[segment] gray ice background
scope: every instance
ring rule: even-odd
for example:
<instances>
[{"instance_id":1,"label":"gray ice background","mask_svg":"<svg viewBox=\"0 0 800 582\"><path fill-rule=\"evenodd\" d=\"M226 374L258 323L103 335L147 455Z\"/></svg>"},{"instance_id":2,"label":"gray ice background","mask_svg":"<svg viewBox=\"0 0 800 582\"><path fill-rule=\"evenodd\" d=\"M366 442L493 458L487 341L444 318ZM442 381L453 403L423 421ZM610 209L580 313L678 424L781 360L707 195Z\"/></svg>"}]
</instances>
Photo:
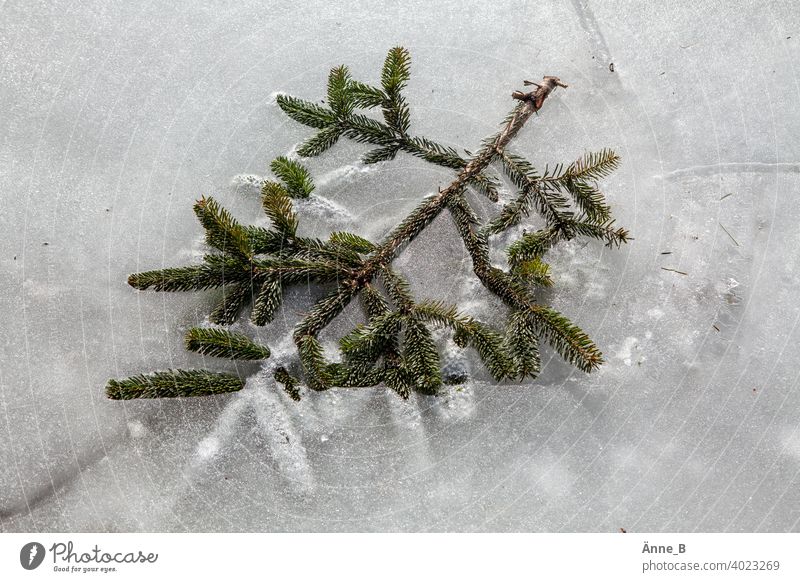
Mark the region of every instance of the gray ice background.
<instances>
[{"instance_id":1,"label":"gray ice background","mask_svg":"<svg viewBox=\"0 0 800 582\"><path fill-rule=\"evenodd\" d=\"M473 1L340 2L47 2L13 0L0 3L0 531L346 531L800 531L800 449L798 373L800 257L800 98L800 11L792 0L768 2ZM572 160L586 151L613 146L624 158L620 170L603 184L620 222L636 239L619 252L579 241L552 254L556 289L542 298L586 328L607 356L603 370L586 376L547 354L539 381L522 386L493 386L476 370L476 380L437 399L417 397L405 403L381 388L309 395L298 405L288 400L262 371L237 395L189 400L113 402L103 397L106 379L171 367L205 366L253 375L259 368L190 355L181 347L184 330L204 319L216 295L137 293L125 284L130 272L186 264L202 252L201 233L190 206L202 194L213 194L245 222L262 220L251 182L268 173L269 160L290 150L311 132L284 117L273 101L277 91L320 100L328 68L346 62L357 78L376 82L385 52L394 44L409 47L414 62L409 92L415 133L471 150L503 119L522 80L558 74L570 87L556 92L513 146L539 165ZM344 143L309 164L325 199L302 209L304 233L320 235L343 226L375 239L453 174L405 155L367 171L355 163L365 148ZM498 311L470 286L469 262L445 214L397 262L422 296L455 298L478 318L497 318ZM318 291L295 290L274 326L253 332L282 355L282 340ZM349 310L342 324L355 325L359 312Z\"/></svg>"}]
</instances>

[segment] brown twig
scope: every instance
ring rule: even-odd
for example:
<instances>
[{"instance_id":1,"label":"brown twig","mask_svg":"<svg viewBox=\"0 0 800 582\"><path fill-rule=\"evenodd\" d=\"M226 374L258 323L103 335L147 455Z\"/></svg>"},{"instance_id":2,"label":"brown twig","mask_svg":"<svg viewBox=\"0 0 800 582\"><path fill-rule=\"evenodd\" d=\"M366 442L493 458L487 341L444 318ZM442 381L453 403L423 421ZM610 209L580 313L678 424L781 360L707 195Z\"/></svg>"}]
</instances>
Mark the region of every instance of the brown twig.
<instances>
[{"instance_id":1,"label":"brown twig","mask_svg":"<svg viewBox=\"0 0 800 582\"><path fill-rule=\"evenodd\" d=\"M688 273L684 272L674 269L663 267L660 268L663 270L673 272L686 276L688 276Z\"/></svg>"}]
</instances>

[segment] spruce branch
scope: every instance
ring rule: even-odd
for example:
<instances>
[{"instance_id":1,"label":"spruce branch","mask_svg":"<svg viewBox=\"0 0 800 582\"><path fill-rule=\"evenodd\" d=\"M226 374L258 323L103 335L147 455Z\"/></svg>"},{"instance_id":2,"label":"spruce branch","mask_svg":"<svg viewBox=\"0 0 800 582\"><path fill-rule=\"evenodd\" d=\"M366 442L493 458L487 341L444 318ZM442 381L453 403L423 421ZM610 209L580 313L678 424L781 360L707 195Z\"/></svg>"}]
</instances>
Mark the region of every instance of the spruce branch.
<instances>
[{"instance_id":1,"label":"spruce branch","mask_svg":"<svg viewBox=\"0 0 800 582\"><path fill-rule=\"evenodd\" d=\"M247 232L234 218L211 197L202 197L195 205L195 213L206 231L206 243L223 252L230 252L238 254L242 257L247 259L251 258L253 254Z\"/></svg>"},{"instance_id":2,"label":"spruce branch","mask_svg":"<svg viewBox=\"0 0 800 582\"><path fill-rule=\"evenodd\" d=\"M509 317L506 336L507 349L512 358L514 375L521 381L527 376L534 378L539 374L541 366L536 326L531 317L524 311L513 311Z\"/></svg>"},{"instance_id":3,"label":"spruce branch","mask_svg":"<svg viewBox=\"0 0 800 582\"><path fill-rule=\"evenodd\" d=\"M296 232L298 224L297 217L293 210L293 206L289 194L283 186L275 182L267 181L262 188L262 206L265 213L271 220L276 231L288 238L294 236Z\"/></svg>"},{"instance_id":4,"label":"spruce branch","mask_svg":"<svg viewBox=\"0 0 800 582\"><path fill-rule=\"evenodd\" d=\"M273 318L277 309L281 304L283 296L283 291L280 278L265 281L255 297L251 317L252 322L258 326L263 326L270 322Z\"/></svg>"},{"instance_id":5,"label":"spruce branch","mask_svg":"<svg viewBox=\"0 0 800 582\"><path fill-rule=\"evenodd\" d=\"M291 398L295 401L301 401L300 391L298 387L300 383L298 379L288 373L288 371L283 367L277 367L275 370L273 375L276 381L283 386L284 389Z\"/></svg>"},{"instance_id":6,"label":"spruce branch","mask_svg":"<svg viewBox=\"0 0 800 582\"><path fill-rule=\"evenodd\" d=\"M277 103L282 110L292 119L307 126L319 129L325 129L331 127L336 120L335 115L331 110L320 106L315 103L286 95L277 95Z\"/></svg>"},{"instance_id":7,"label":"spruce branch","mask_svg":"<svg viewBox=\"0 0 800 582\"><path fill-rule=\"evenodd\" d=\"M566 360L585 372L589 372L599 367L603 362L602 354L588 336L579 328L563 315L555 310L539 305L534 305L529 308L530 321L537 335L544 336L552 347Z\"/></svg>"},{"instance_id":8,"label":"spruce branch","mask_svg":"<svg viewBox=\"0 0 800 582\"><path fill-rule=\"evenodd\" d=\"M319 155L334 145L342 134L343 130L339 126L331 125L324 128L315 135L304 142L297 150L298 155L305 157L311 157Z\"/></svg>"},{"instance_id":9,"label":"spruce branch","mask_svg":"<svg viewBox=\"0 0 800 582\"><path fill-rule=\"evenodd\" d=\"M106 390L107 395L110 399L123 400L142 398L188 397L211 395L237 391L243 388L244 383L239 377L228 374L215 373L203 370L170 370L146 375L141 375L122 380L109 380Z\"/></svg>"},{"instance_id":10,"label":"spruce branch","mask_svg":"<svg viewBox=\"0 0 800 582\"><path fill-rule=\"evenodd\" d=\"M615 152L610 149L605 149L594 153L588 153L571 164L565 172L564 177L577 180L599 180L610 176L619 166L620 158Z\"/></svg>"},{"instance_id":11,"label":"spruce branch","mask_svg":"<svg viewBox=\"0 0 800 582\"><path fill-rule=\"evenodd\" d=\"M534 258L517 264L512 268L512 275L527 283L537 287L549 287L553 286L554 282L551 276L549 265L540 259L540 255Z\"/></svg>"},{"instance_id":12,"label":"spruce branch","mask_svg":"<svg viewBox=\"0 0 800 582\"><path fill-rule=\"evenodd\" d=\"M128 283L139 289L178 291L223 288L223 299L210 318L225 325L235 322L244 306L253 299L252 322L262 326L272 320L288 284L334 284L333 290L313 305L294 329L293 336L307 385L314 390L384 384L406 399L412 391L435 394L442 383L441 361L431 327L452 329L455 344L474 348L495 380L535 377L540 370L539 339L544 339L565 359L586 372L602 364L602 355L588 336L561 313L537 303L532 290L553 284L549 265L541 259L553 245L581 236L598 239L613 247L631 240L627 230L615 226L611 211L596 183L616 168L620 160L610 149L588 154L566 167L559 165L539 173L527 159L508 151L508 145L557 87L567 87L556 77L546 77L530 92L514 91L515 105L497 132L482 141L476 153L459 154L455 149L409 133L411 114L403 91L410 78L410 57L406 50L397 46L386 55L379 88L353 79L345 66L332 69L327 80L327 107L281 94L277 104L293 119L318 131L297 150L301 156L319 155L343 137L374 146L363 158L368 163L391 160L401 151L455 171L450 184L425 198L377 244L351 232L336 231L326 240L298 237L299 218L291 199L308 197L315 188L309 171L297 161L281 156L272 162L271 169L280 182L264 181L261 203L273 227L242 226L212 198L203 198L194 206L212 250L199 265L132 274ZM457 311L455 307L435 301L416 302L404 277L392 268L392 261L446 208L472 261L473 271L485 287L503 301L510 311L504 334ZM109 382L109 397L189 396L241 389L239 378L200 371L170 371ZM186 335L187 348L200 353L233 359L264 359L270 350L242 335L217 328L194 328ZM342 362L327 362L318 336L358 296L368 319L339 341ZM488 221L481 220L467 197L472 189L497 202L499 184L487 170L495 163L520 190ZM545 220L545 227L523 235L507 247L509 270L491 264L489 238L525 221L535 211ZM299 398L299 381L280 366L273 375L292 398ZM382 121L357 111L380 108Z\"/></svg>"},{"instance_id":13,"label":"spruce branch","mask_svg":"<svg viewBox=\"0 0 800 582\"><path fill-rule=\"evenodd\" d=\"M186 348L191 351L206 355L227 358L237 360L260 360L269 358L271 352L267 347L255 343L245 335L218 328L202 328L196 327L190 329L185 336Z\"/></svg>"},{"instance_id":14,"label":"spruce branch","mask_svg":"<svg viewBox=\"0 0 800 582\"><path fill-rule=\"evenodd\" d=\"M314 191L314 184L309 172L304 166L295 161L283 156L281 156L272 161L270 169L284 184L288 195L293 198L306 198Z\"/></svg>"},{"instance_id":15,"label":"spruce branch","mask_svg":"<svg viewBox=\"0 0 800 582\"><path fill-rule=\"evenodd\" d=\"M211 313L209 318L212 323L223 325L229 325L235 322L242 310L252 297L251 284L244 282L231 284L223 286L223 297Z\"/></svg>"},{"instance_id":16,"label":"spruce branch","mask_svg":"<svg viewBox=\"0 0 800 582\"><path fill-rule=\"evenodd\" d=\"M337 231L330 235L330 241L334 244L354 252L362 254L366 254L375 250L375 244L353 233Z\"/></svg>"},{"instance_id":17,"label":"spruce branch","mask_svg":"<svg viewBox=\"0 0 800 582\"><path fill-rule=\"evenodd\" d=\"M429 329L417 318L411 317L407 319L404 334L403 352L409 371L414 377L416 390L428 394L435 394L442 383L439 354L435 343Z\"/></svg>"}]
</instances>

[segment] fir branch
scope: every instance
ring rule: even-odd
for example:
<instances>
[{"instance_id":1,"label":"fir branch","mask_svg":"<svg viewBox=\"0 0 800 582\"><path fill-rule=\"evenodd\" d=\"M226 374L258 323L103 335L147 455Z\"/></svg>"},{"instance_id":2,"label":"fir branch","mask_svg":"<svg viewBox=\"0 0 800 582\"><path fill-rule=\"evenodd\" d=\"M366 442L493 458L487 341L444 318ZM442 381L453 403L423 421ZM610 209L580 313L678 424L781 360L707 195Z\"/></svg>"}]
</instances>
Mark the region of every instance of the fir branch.
<instances>
[{"instance_id":1,"label":"fir branch","mask_svg":"<svg viewBox=\"0 0 800 582\"><path fill-rule=\"evenodd\" d=\"M389 296L401 312L408 312L413 308L414 302L409 283L398 273L388 265L383 267L380 272L380 278Z\"/></svg>"},{"instance_id":2,"label":"fir branch","mask_svg":"<svg viewBox=\"0 0 800 582\"><path fill-rule=\"evenodd\" d=\"M273 160L270 167L272 172L284 183L286 191L291 198L306 198L313 192L314 188L313 181L306 167L295 161L282 156Z\"/></svg>"},{"instance_id":3,"label":"fir branch","mask_svg":"<svg viewBox=\"0 0 800 582\"><path fill-rule=\"evenodd\" d=\"M507 247L508 261L512 268L516 268L524 262L541 258L553 245L564 237L564 232L553 228L547 228L531 233L524 233L523 236Z\"/></svg>"},{"instance_id":4,"label":"fir branch","mask_svg":"<svg viewBox=\"0 0 800 582\"><path fill-rule=\"evenodd\" d=\"M343 247L357 253L366 254L374 251L376 247L375 244L359 236L349 232L338 231L330 234L330 241L335 244Z\"/></svg>"},{"instance_id":5,"label":"fir branch","mask_svg":"<svg viewBox=\"0 0 800 582\"><path fill-rule=\"evenodd\" d=\"M280 278L272 280L268 280L262 284L260 289L255 297L251 317L253 324L259 326L264 326L272 320L277 309L280 305L283 297L282 292L282 284Z\"/></svg>"},{"instance_id":6,"label":"fir branch","mask_svg":"<svg viewBox=\"0 0 800 582\"><path fill-rule=\"evenodd\" d=\"M490 374L498 381L511 376L511 363L504 346L502 335L470 317L459 314L454 306L448 306L439 302L423 302L416 306L413 311L415 317L421 321L447 327L454 331L454 341L461 347L472 346L477 352Z\"/></svg>"},{"instance_id":7,"label":"fir branch","mask_svg":"<svg viewBox=\"0 0 800 582\"><path fill-rule=\"evenodd\" d=\"M340 126L329 126L324 128L316 134L304 142L297 150L298 155L305 157L313 157L319 155L331 147L337 142L343 131Z\"/></svg>"},{"instance_id":8,"label":"fir branch","mask_svg":"<svg viewBox=\"0 0 800 582\"><path fill-rule=\"evenodd\" d=\"M596 223L584 216L566 221L557 227L551 227L531 233L525 233L521 238L509 245L507 251L509 263L512 267L516 267L525 261L541 258L552 246L559 242L570 240L580 235L601 240L608 246L618 246L630 240L629 232L623 228L615 228L613 219Z\"/></svg>"},{"instance_id":9,"label":"fir branch","mask_svg":"<svg viewBox=\"0 0 800 582\"><path fill-rule=\"evenodd\" d=\"M397 335L407 317L404 313L396 312L389 312L372 319L368 325L360 325L348 334L340 339L340 346L342 353L345 357L348 365L360 372L364 373L371 368L390 346L396 350L397 344Z\"/></svg>"},{"instance_id":10,"label":"fir branch","mask_svg":"<svg viewBox=\"0 0 800 582\"><path fill-rule=\"evenodd\" d=\"M583 213L590 222L601 223L610 220L611 208L606 204L604 196L596 186L587 183L581 180L573 179L569 179L564 182L564 187L571 195L576 205Z\"/></svg>"},{"instance_id":11,"label":"fir branch","mask_svg":"<svg viewBox=\"0 0 800 582\"><path fill-rule=\"evenodd\" d=\"M239 254L242 258L250 259L253 255L247 230L240 225L234 218L211 197L203 197L195 203L195 213L206 231L206 243L223 252L229 252Z\"/></svg>"},{"instance_id":12,"label":"fir branch","mask_svg":"<svg viewBox=\"0 0 800 582\"><path fill-rule=\"evenodd\" d=\"M496 180L483 174L475 174L468 183L480 193L487 197L491 201L496 203L499 199L498 189L500 185Z\"/></svg>"},{"instance_id":13,"label":"fir branch","mask_svg":"<svg viewBox=\"0 0 800 582\"><path fill-rule=\"evenodd\" d=\"M309 334L294 337L298 349L298 353L309 387L317 391L329 389L331 379L328 373L328 364L324 359L322 347L317 338Z\"/></svg>"},{"instance_id":14,"label":"fir branch","mask_svg":"<svg viewBox=\"0 0 800 582\"><path fill-rule=\"evenodd\" d=\"M361 114L351 114L343 123L343 135L360 143L368 143L383 146L397 147L398 143L397 135L394 130L388 126L376 120Z\"/></svg>"},{"instance_id":15,"label":"fir branch","mask_svg":"<svg viewBox=\"0 0 800 582\"><path fill-rule=\"evenodd\" d=\"M539 374L541 366L539 351L536 325L525 311L515 311L510 314L507 329L506 338L507 350L510 354L512 359L514 376L520 380L528 376L534 378Z\"/></svg>"},{"instance_id":16,"label":"fir branch","mask_svg":"<svg viewBox=\"0 0 800 582\"><path fill-rule=\"evenodd\" d=\"M125 400L139 398L189 397L211 395L237 391L243 388L244 383L239 377L227 374L215 373L203 370L169 370L146 375L140 375L121 380L109 380L106 389L107 398L118 400Z\"/></svg>"},{"instance_id":17,"label":"fir branch","mask_svg":"<svg viewBox=\"0 0 800 582\"><path fill-rule=\"evenodd\" d=\"M229 325L235 322L239 314L246 304L251 300L252 294L251 284L248 282L240 282L242 283L230 284L223 286L223 297L211 313L209 318L212 323L223 325Z\"/></svg>"},{"instance_id":18,"label":"fir branch","mask_svg":"<svg viewBox=\"0 0 800 582\"><path fill-rule=\"evenodd\" d=\"M348 91L349 96L355 108L364 108L369 109L381 106L387 101L388 97L382 90L358 81L350 80Z\"/></svg>"},{"instance_id":19,"label":"fir branch","mask_svg":"<svg viewBox=\"0 0 800 582\"><path fill-rule=\"evenodd\" d=\"M255 272L259 275L274 280L279 279L285 284L305 282L309 279L322 283L336 281L351 275L350 271L335 261L323 260L312 260L284 258L255 259Z\"/></svg>"},{"instance_id":20,"label":"fir branch","mask_svg":"<svg viewBox=\"0 0 800 582\"><path fill-rule=\"evenodd\" d=\"M607 246L619 248L622 244L629 242L631 239L629 231L623 227L614 228L615 220L608 220L601 222L596 222L582 217L569 224L574 230L574 235L579 235L594 238L603 241Z\"/></svg>"},{"instance_id":21,"label":"fir branch","mask_svg":"<svg viewBox=\"0 0 800 582\"><path fill-rule=\"evenodd\" d=\"M278 232L262 227L250 225L246 227L248 237L254 254L273 254L278 253L285 249L291 244L290 239L285 233Z\"/></svg>"},{"instance_id":22,"label":"fir branch","mask_svg":"<svg viewBox=\"0 0 800 582\"><path fill-rule=\"evenodd\" d=\"M625 229L614 227L604 198L593 182L613 170L619 159L609 150L585 156L564 170L560 165L539 175L525 159L508 153L505 148L556 87L565 87L556 77L547 77L530 93L514 92L517 104L498 132L483 141L477 153L465 159L456 150L424 138L408 136L410 113L402 92L409 78L410 62L407 51L399 47L392 50L384 63L380 89L352 80L345 66L334 68L328 78L328 109L293 97L278 96L278 105L292 118L320 131L298 149L301 156L317 155L333 145L341 136L377 146L364 157L370 163L392 159L400 150L458 172L450 185L422 201L378 246L350 232L334 233L328 242L296 237L297 221L290 198L308 196L314 185L304 167L284 157L273 161L272 170L285 184L265 183L262 203L276 230L241 226L211 199L199 201L197 210L209 243L222 253L208 255L200 266L132 274L130 284L144 289L185 290L225 286L226 296L212 316L219 321L231 322L254 294L253 322L267 323L280 303L282 285L307 281L336 282L336 290L315 304L295 329L294 338L309 387L318 391L333 386L367 386L383 382L405 398L414 390L434 394L442 382L438 350L427 324L450 327L457 345L474 347L495 379L533 375L539 371L538 338L543 337L566 359L587 372L600 364L603 357L585 333L558 312L535 303L526 286L552 284L548 267L540 258L554 243L587 235L617 246L631 238ZM394 257L446 208L450 210L480 281L511 308L507 337L445 305L433 302L414 303L408 283L389 267ZM496 158L521 192L502 208L498 217L484 227L466 198L465 189L472 186L495 200L498 184L484 172ZM344 363L327 363L317 336L359 294L370 320L341 340ZM519 223L535 208L547 221L546 229L523 237L509 246L510 273L494 267L489 260L488 237ZM241 334L203 330L193 331L192 348L207 354L234 356L262 348ZM281 367L274 375L296 397L297 381ZM357 108L382 108L384 122L353 112ZM372 281L378 276L397 310L393 311ZM183 378L199 372L167 372L157 380ZM128 395L151 380L140 377L130 380ZM580 214L570 211L567 196L571 197ZM198 375L198 390L207 390Z\"/></svg>"},{"instance_id":23,"label":"fir branch","mask_svg":"<svg viewBox=\"0 0 800 582\"><path fill-rule=\"evenodd\" d=\"M271 220L276 230L286 237L293 237L296 232L298 224L298 219L294 212L292 203L288 193L283 186L275 182L268 181L264 183L262 190L262 206L265 213Z\"/></svg>"},{"instance_id":24,"label":"fir branch","mask_svg":"<svg viewBox=\"0 0 800 582\"><path fill-rule=\"evenodd\" d=\"M249 265L245 269L240 262L230 258L212 255L206 255L204 264L184 267L169 268L132 274L128 278L129 285L140 290L169 291L195 291L221 287L228 283L249 279L250 275Z\"/></svg>"},{"instance_id":25,"label":"fir branch","mask_svg":"<svg viewBox=\"0 0 800 582\"><path fill-rule=\"evenodd\" d=\"M381 82L384 92L389 96L400 93L410 78L410 55L407 49L398 46L391 49L387 55L382 69Z\"/></svg>"},{"instance_id":26,"label":"fir branch","mask_svg":"<svg viewBox=\"0 0 800 582\"><path fill-rule=\"evenodd\" d=\"M455 169L460 169L465 167L467 163L452 147L444 146L428 139L424 137L409 137L401 140L401 147L409 153L424 160L438 165Z\"/></svg>"},{"instance_id":27,"label":"fir branch","mask_svg":"<svg viewBox=\"0 0 800 582\"><path fill-rule=\"evenodd\" d=\"M335 123L336 118L333 112L314 103L286 95L277 95L277 103L282 110L292 119L304 125L319 129L323 129L331 127Z\"/></svg>"},{"instance_id":28,"label":"fir branch","mask_svg":"<svg viewBox=\"0 0 800 582\"><path fill-rule=\"evenodd\" d=\"M539 287L551 287L554 283L550 273L550 266L540 259L540 255L534 258L515 265L512 270L512 274L526 283Z\"/></svg>"},{"instance_id":29,"label":"fir branch","mask_svg":"<svg viewBox=\"0 0 800 582\"><path fill-rule=\"evenodd\" d=\"M334 318L340 314L349 303L358 291L358 290L351 286L340 286L336 290L317 302L306 316L296 327L294 333L295 339L307 335L315 336L331 322Z\"/></svg>"},{"instance_id":30,"label":"fir branch","mask_svg":"<svg viewBox=\"0 0 800 582\"><path fill-rule=\"evenodd\" d=\"M362 162L365 164L373 164L391 160L395 158L400 146L394 144L371 150L362 156Z\"/></svg>"},{"instance_id":31,"label":"fir branch","mask_svg":"<svg viewBox=\"0 0 800 582\"><path fill-rule=\"evenodd\" d=\"M277 367L274 372L273 375L276 381L283 386L283 388L293 401L300 401L301 399L300 391L298 387L300 383L298 379L288 373L288 371L283 367Z\"/></svg>"},{"instance_id":32,"label":"fir branch","mask_svg":"<svg viewBox=\"0 0 800 582\"><path fill-rule=\"evenodd\" d=\"M415 386L415 382L413 374L404 366L388 367L385 371L383 379L386 385L404 399L408 399Z\"/></svg>"},{"instance_id":33,"label":"fir branch","mask_svg":"<svg viewBox=\"0 0 800 582\"><path fill-rule=\"evenodd\" d=\"M417 319L409 318L406 322L404 333L403 354L408 367L408 371L414 376L416 389L427 394L435 394L442 383L439 354L430 332L424 324Z\"/></svg>"},{"instance_id":34,"label":"fir branch","mask_svg":"<svg viewBox=\"0 0 800 582\"><path fill-rule=\"evenodd\" d=\"M563 177L575 180L599 180L610 176L612 172L618 168L620 162L620 158L612 149L605 149L594 153L588 153L571 164L567 169Z\"/></svg>"},{"instance_id":35,"label":"fir branch","mask_svg":"<svg viewBox=\"0 0 800 582\"><path fill-rule=\"evenodd\" d=\"M519 156L501 150L499 158L506 173L520 190L517 196L503 207L498 216L489 223L486 228L486 234L497 234L519 223L530 214L531 209L535 208L539 212L549 225L559 226L572 218L572 213L568 210L569 206L568 200L557 189L550 189L543 186L543 178L537 174L530 162Z\"/></svg>"},{"instance_id":36,"label":"fir branch","mask_svg":"<svg viewBox=\"0 0 800 582\"><path fill-rule=\"evenodd\" d=\"M602 353L585 333L568 319L556 310L539 305L534 305L528 310L529 320L536 334L545 337L550 345L566 360L583 371L590 372L600 366L603 362Z\"/></svg>"},{"instance_id":37,"label":"fir branch","mask_svg":"<svg viewBox=\"0 0 800 582\"><path fill-rule=\"evenodd\" d=\"M340 118L346 117L353 111L353 103L349 96L348 92L350 81L350 76L347 68L344 65L331 69L328 80L327 92L328 102L333 112Z\"/></svg>"},{"instance_id":38,"label":"fir branch","mask_svg":"<svg viewBox=\"0 0 800 582\"><path fill-rule=\"evenodd\" d=\"M361 292L360 297L369 318L372 319L384 314L390 311L389 305L387 301L379 291L371 284L366 284Z\"/></svg>"},{"instance_id":39,"label":"fir branch","mask_svg":"<svg viewBox=\"0 0 800 582\"><path fill-rule=\"evenodd\" d=\"M205 355L240 360L260 360L269 358L271 352L267 347L254 343L245 335L218 328L204 328L197 327L189 329L185 337L186 349Z\"/></svg>"}]
</instances>

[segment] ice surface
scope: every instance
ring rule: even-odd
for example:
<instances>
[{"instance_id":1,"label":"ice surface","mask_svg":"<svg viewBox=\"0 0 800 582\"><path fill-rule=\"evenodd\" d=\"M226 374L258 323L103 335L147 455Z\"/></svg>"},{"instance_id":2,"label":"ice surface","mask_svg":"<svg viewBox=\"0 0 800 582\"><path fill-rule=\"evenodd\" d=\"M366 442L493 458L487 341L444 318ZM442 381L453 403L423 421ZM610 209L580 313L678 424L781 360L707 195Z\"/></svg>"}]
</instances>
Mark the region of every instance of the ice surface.
<instances>
[{"instance_id":1,"label":"ice surface","mask_svg":"<svg viewBox=\"0 0 800 582\"><path fill-rule=\"evenodd\" d=\"M800 531L800 445L798 375L800 248L800 107L798 78L800 15L792 2L755 3L499 2L408 1L385 4L298 2L121 3L5 2L0 9L0 305L5 333L0 346L0 530L140 531L295 530L750 531ZM256 193L273 157L290 153L311 132L284 117L274 103L279 92L322 100L327 69L345 62L357 78L375 80L387 49L398 44L411 49L414 68L408 90L415 133L472 151L506 113L522 80L555 73L571 86L554 95L513 144L538 165L571 160L588 150L614 147L623 157L622 168L603 184L620 223L636 238L619 252L579 240L552 253L555 288L542 298L582 325L603 349L608 363L597 373L585 376L546 352L542 377L530 386L495 386L466 354L475 379L436 398L415 396L406 403L382 388L306 394L300 403L291 402L256 364L224 362L184 352L181 335L205 318L217 295L137 293L125 284L129 272L186 264L203 251L201 233L191 209L194 199L210 194L248 223L261 220ZM317 236L345 227L378 239L425 195L448 183L453 173L406 156L366 169L357 162L365 147L343 142L310 165L319 197L303 205L302 233ZM397 262L422 297L459 299L465 310L482 319L497 317L498 305L469 279L469 262L448 216L441 216ZM105 380L163 368L204 366L252 377L244 391L226 397L113 403L104 397ZM296 289L269 328L239 327L283 355L292 351L286 335L320 290ZM360 321L356 309L348 310L325 340Z\"/></svg>"}]
</instances>

